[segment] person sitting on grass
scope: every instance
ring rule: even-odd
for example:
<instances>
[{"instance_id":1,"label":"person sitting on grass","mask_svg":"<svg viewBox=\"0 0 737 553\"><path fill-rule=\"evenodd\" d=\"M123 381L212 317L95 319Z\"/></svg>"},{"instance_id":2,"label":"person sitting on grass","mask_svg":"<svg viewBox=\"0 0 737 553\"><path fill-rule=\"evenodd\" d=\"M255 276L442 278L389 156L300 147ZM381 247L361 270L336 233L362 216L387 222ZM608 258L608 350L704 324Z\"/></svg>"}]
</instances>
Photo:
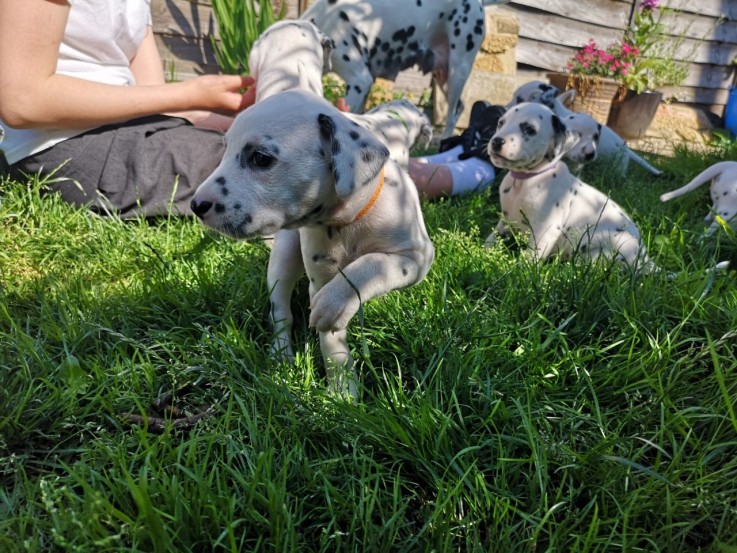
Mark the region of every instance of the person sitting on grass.
<instances>
[{"instance_id":1,"label":"person sitting on grass","mask_svg":"<svg viewBox=\"0 0 737 553\"><path fill-rule=\"evenodd\" d=\"M249 76L207 75L167 84L152 28L150 0L106 1L78 0L0 0L0 125L6 132L3 148L11 176L17 180L37 174L42 178L54 174L45 186L76 206L86 206L100 214L117 214L120 218L149 217L173 213L191 216L190 201L198 185L216 168L224 152L223 133L229 128L234 116L254 103L256 82ZM456 194L483 187L494 179L494 169L489 162L475 159L457 166L458 159L439 163L415 159L408 170L425 198Z\"/></svg>"}]
</instances>

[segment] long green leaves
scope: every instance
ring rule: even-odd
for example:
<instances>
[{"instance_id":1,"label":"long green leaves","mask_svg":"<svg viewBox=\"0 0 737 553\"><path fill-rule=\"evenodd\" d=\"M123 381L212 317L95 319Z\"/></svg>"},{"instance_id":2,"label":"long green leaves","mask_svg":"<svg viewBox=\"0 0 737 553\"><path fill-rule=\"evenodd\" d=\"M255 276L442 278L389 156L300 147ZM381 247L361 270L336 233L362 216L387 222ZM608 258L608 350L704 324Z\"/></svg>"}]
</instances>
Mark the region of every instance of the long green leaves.
<instances>
[{"instance_id":1,"label":"long green leaves","mask_svg":"<svg viewBox=\"0 0 737 553\"><path fill-rule=\"evenodd\" d=\"M218 24L219 38L211 37L217 61L222 71L228 74L245 74L249 72L248 62L250 51L253 44L265 29L286 15L286 2L282 3L279 13L275 14L270 0L213 0L212 4L214 13Z\"/></svg>"}]
</instances>

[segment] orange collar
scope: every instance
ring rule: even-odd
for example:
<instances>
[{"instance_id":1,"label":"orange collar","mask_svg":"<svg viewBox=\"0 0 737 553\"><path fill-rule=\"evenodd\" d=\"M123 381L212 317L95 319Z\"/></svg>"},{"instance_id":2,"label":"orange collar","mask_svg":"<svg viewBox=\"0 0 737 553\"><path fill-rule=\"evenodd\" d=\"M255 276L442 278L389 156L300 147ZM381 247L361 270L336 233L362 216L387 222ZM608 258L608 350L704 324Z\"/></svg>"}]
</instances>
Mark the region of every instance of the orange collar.
<instances>
[{"instance_id":1,"label":"orange collar","mask_svg":"<svg viewBox=\"0 0 737 553\"><path fill-rule=\"evenodd\" d=\"M379 176L379 180L374 192L372 196L368 202L359 212L356 216L353 221L354 222L358 220L362 217L369 211L376 201L382 189L384 182L384 169L382 166Z\"/></svg>"}]
</instances>

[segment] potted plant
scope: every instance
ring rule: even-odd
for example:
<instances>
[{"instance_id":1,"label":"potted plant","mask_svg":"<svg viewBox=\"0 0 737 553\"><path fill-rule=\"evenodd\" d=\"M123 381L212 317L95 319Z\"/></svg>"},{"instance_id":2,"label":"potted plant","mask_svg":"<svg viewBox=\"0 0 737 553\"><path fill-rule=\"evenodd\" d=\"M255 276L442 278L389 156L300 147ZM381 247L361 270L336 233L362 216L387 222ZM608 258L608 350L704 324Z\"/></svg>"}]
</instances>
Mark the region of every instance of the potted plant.
<instances>
[{"instance_id":1,"label":"potted plant","mask_svg":"<svg viewBox=\"0 0 737 553\"><path fill-rule=\"evenodd\" d=\"M629 66L628 58L630 54L622 43L615 43L604 49L600 48L592 39L572 56L566 65L567 73L563 74L557 73L548 74L549 81L561 91L573 88L577 92L572 109L587 113L602 124L607 123L611 105L621 86L620 79L627 70Z\"/></svg>"},{"instance_id":2,"label":"potted plant","mask_svg":"<svg viewBox=\"0 0 737 553\"><path fill-rule=\"evenodd\" d=\"M688 75L688 63L674 58L681 41L668 36L661 21L667 10L659 9L659 0L642 0L635 14L633 23L624 30L622 39L609 45L606 49L599 48L593 40L576 52L567 65L568 74L563 76L566 81L561 87L559 78L549 75L551 83L562 90L575 87L582 104L573 106L574 110L588 112L601 123L606 123L625 139L640 138L651 124L662 98L662 93L656 91L658 87L680 85ZM596 93L589 101L595 111L585 105L587 94Z\"/></svg>"},{"instance_id":3,"label":"potted plant","mask_svg":"<svg viewBox=\"0 0 737 553\"><path fill-rule=\"evenodd\" d=\"M656 89L665 86L679 86L688 75L688 63L674 59L675 52L680 43L665 34L665 30L661 20L667 10L659 9L659 0L642 0L633 23L625 29L622 44L628 45L631 53L628 70L619 78L623 88L613 102L608 122L609 126L624 138L637 139L644 135L651 123L662 100L662 93Z\"/></svg>"}]
</instances>

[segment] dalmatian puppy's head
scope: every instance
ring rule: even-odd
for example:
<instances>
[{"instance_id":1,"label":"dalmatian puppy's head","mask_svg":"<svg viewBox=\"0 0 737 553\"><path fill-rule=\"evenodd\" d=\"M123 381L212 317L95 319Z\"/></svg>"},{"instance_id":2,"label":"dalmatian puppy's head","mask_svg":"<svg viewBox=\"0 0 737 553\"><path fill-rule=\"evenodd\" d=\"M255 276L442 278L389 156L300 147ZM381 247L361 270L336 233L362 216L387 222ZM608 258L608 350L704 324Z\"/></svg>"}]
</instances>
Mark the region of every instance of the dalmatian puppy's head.
<instances>
[{"instance_id":1,"label":"dalmatian puppy's head","mask_svg":"<svg viewBox=\"0 0 737 553\"><path fill-rule=\"evenodd\" d=\"M575 145L578 137L550 108L538 103L523 103L509 109L500 120L497 131L490 140L487 150L493 164L498 167L516 170L532 170L542 165L552 163L560 159Z\"/></svg>"},{"instance_id":2,"label":"dalmatian puppy's head","mask_svg":"<svg viewBox=\"0 0 737 553\"><path fill-rule=\"evenodd\" d=\"M519 104L526 102L536 102L547 106L552 109L554 100L560 92L557 88L545 82L534 80L526 83L517 88L513 94L513 97L507 106L507 109Z\"/></svg>"},{"instance_id":3,"label":"dalmatian puppy's head","mask_svg":"<svg viewBox=\"0 0 737 553\"><path fill-rule=\"evenodd\" d=\"M355 195L363 194L364 187L374 181L389 156L387 148L367 130L354 123L323 98L304 90L292 90L270 96L239 114L226 134L226 147L222 161L212 174L199 186L191 202L192 211L209 227L235 238L269 235L283 228L296 228L329 219L333 213L351 202Z\"/></svg>"},{"instance_id":4,"label":"dalmatian puppy's head","mask_svg":"<svg viewBox=\"0 0 737 553\"><path fill-rule=\"evenodd\" d=\"M599 142L602 130L602 125L590 116L583 113L572 112L562 119L569 128L580 136L579 140L567 154L566 158L577 164L584 164L592 162L596 160L598 152Z\"/></svg>"},{"instance_id":5,"label":"dalmatian puppy's head","mask_svg":"<svg viewBox=\"0 0 737 553\"><path fill-rule=\"evenodd\" d=\"M249 73L257 82L257 102L272 94L295 88L301 88L322 95L322 80L323 73L329 71L331 66L330 61L332 51L335 47L333 40L322 32L311 22L304 20L281 20L268 27L253 44L249 56Z\"/></svg>"}]
</instances>

